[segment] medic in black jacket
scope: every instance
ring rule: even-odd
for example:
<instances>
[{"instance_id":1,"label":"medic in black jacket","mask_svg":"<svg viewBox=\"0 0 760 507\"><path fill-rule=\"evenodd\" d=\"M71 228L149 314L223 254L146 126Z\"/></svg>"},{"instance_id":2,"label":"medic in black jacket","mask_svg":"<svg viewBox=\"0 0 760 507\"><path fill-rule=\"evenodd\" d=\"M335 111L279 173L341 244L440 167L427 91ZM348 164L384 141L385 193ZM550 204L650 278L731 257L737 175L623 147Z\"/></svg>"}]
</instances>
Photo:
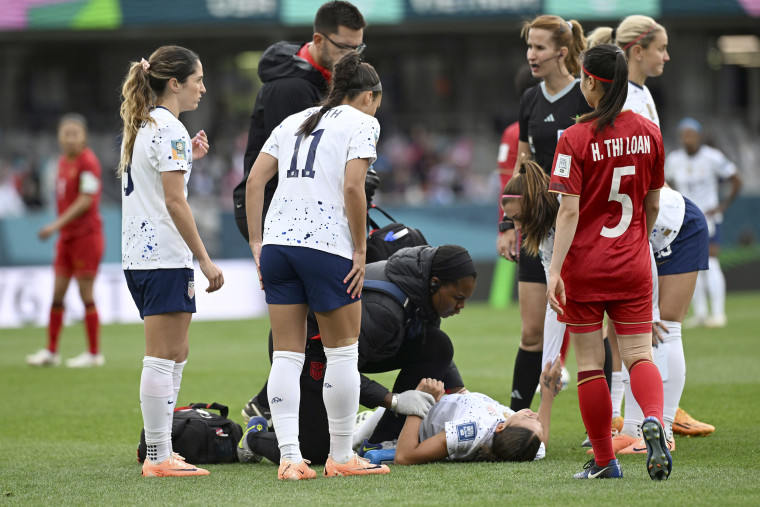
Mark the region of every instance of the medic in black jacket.
<instances>
[{"instance_id":1,"label":"medic in black jacket","mask_svg":"<svg viewBox=\"0 0 760 507\"><path fill-rule=\"evenodd\" d=\"M262 147L272 132L285 118L315 105L321 101L327 88L333 66L346 52L355 51L360 53L364 50L363 33L366 23L362 15L353 4L343 1L331 1L322 5L315 16L313 40L307 43L289 42L278 42L266 49L259 63L258 74L263 84L257 95L251 119L248 141L244 158L244 177L233 192L236 224L244 238L248 241L245 200L246 182L252 166ZM265 216L277 185L276 175L266 184L262 221Z\"/></svg>"},{"instance_id":2,"label":"medic in black jacket","mask_svg":"<svg viewBox=\"0 0 760 507\"><path fill-rule=\"evenodd\" d=\"M424 415L433 403L432 397L415 389L422 378L443 379L446 390L454 392L465 386L452 359L454 353L452 341L440 328L441 319L459 314L474 291L476 280L474 263L466 249L451 244L439 247L421 246L401 249L385 261L368 264L365 273L365 285L362 294L362 317L359 341L359 371L363 374L400 370L391 391L362 374L361 381L360 404L370 408L381 406L387 409L368 441L374 443L397 439L405 420L404 414ZM322 399L322 391L325 357L314 317L310 313L307 332L306 358L301 376L301 393L299 439L303 457L315 463L324 463L329 452L329 436L326 411ZM279 464L279 451L274 432L250 432L243 438L239 452L244 448L248 456L256 454ZM245 406L244 416L269 415L265 389ZM407 300L403 306L399 298L384 290L370 288L373 280L389 282L401 290ZM248 408L254 411L250 414L245 413Z\"/></svg>"}]
</instances>

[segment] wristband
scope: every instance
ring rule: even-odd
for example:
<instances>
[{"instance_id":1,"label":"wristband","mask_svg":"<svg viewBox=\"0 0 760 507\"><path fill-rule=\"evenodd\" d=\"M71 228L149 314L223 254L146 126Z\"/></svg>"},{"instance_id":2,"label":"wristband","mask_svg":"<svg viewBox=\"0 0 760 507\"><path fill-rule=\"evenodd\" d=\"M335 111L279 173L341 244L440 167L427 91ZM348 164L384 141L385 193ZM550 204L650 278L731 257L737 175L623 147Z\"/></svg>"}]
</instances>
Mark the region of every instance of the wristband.
<instances>
[{"instance_id":1,"label":"wristband","mask_svg":"<svg viewBox=\"0 0 760 507\"><path fill-rule=\"evenodd\" d=\"M398 402L398 396L395 392L394 394L393 392L390 406L390 410L395 413L397 412Z\"/></svg>"},{"instance_id":2,"label":"wristband","mask_svg":"<svg viewBox=\"0 0 760 507\"><path fill-rule=\"evenodd\" d=\"M515 228L514 224L511 220L509 221L503 221L498 224L498 231L502 233Z\"/></svg>"}]
</instances>

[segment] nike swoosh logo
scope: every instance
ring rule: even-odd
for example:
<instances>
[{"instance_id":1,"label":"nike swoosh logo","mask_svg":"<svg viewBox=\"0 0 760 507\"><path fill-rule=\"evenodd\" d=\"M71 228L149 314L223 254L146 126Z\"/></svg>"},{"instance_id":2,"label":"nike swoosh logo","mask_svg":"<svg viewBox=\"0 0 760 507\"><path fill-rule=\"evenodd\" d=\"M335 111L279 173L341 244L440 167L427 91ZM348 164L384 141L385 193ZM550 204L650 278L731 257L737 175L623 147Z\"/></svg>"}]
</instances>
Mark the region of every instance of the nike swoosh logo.
<instances>
[{"instance_id":1,"label":"nike swoosh logo","mask_svg":"<svg viewBox=\"0 0 760 507\"><path fill-rule=\"evenodd\" d=\"M351 469L349 470L358 470L356 471L366 470L379 469L383 467L380 465L374 465L376 466L368 467L359 467Z\"/></svg>"},{"instance_id":2,"label":"nike swoosh logo","mask_svg":"<svg viewBox=\"0 0 760 507\"><path fill-rule=\"evenodd\" d=\"M377 448L373 446L374 447L369 447L363 446L363 452L367 452L372 450L376 450Z\"/></svg>"},{"instance_id":3,"label":"nike swoosh logo","mask_svg":"<svg viewBox=\"0 0 760 507\"><path fill-rule=\"evenodd\" d=\"M589 478L592 479L596 478L597 477L601 474L608 470L611 467L607 466L596 473L589 473Z\"/></svg>"},{"instance_id":4,"label":"nike swoosh logo","mask_svg":"<svg viewBox=\"0 0 760 507\"><path fill-rule=\"evenodd\" d=\"M642 452L647 450L646 447L642 448L639 448L635 446L632 449L633 452Z\"/></svg>"},{"instance_id":5,"label":"nike swoosh logo","mask_svg":"<svg viewBox=\"0 0 760 507\"><path fill-rule=\"evenodd\" d=\"M241 204L236 204L236 208L242 208L243 205Z\"/></svg>"}]
</instances>

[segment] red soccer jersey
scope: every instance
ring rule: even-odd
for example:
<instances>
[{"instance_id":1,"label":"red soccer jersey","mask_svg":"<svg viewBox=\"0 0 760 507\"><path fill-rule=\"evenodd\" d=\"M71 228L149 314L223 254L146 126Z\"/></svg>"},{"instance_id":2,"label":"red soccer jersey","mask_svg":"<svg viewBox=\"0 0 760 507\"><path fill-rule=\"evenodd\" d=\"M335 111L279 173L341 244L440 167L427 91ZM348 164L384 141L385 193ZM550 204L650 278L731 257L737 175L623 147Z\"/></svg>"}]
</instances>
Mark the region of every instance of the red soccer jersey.
<instances>
[{"instance_id":1,"label":"red soccer jersey","mask_svg":"<svg viewBox=\"0 0 760 507\"><path fill-rule=\"evenodd\" d=\"M519 139L519 122L514 122L505 129L502 136L497 159L497 165L499 170L500 182L501 186L499 190L503 190L506 185L513 175L515 164L517 159L517 155ZM501 198L499 198L499 207L498 218L500 222L504 213L501 208Z\"/></svg>"},{"instance_id":2,"label":"red soccer jersey","mask_svg":"<svg viewBox=\"0 0 760 507\"><path fill-rule=\"evenodd\" d=\"M101 192L101 166L94 152L86 147L74 160L69 160L64 155L60 157L56 184L57 206L57 211L59 215L72 205L81 193L86 193L93 196L92 204L87 211L61 229L60 234L60 240L66 240L90 234L102 234L102 221L99 211L99 203Z\"/></svg>"},{"instance_id":3,"label":"red soccer jersey","mask_svg":"<svg viewBox=\"0 0 760 507\"><path fill-rule=\"evenodd\" d=\"M656 124L631 111L626 111L618 115L613 126L595 135L593 122L579 123L565 130L558 143L552 167L550 192L579 196L579 219L575 235L561 272L568 297L576 301L603 301L631 299L651 294L652 282L644 200L647 193L664 186L664 153L661 133Z\"/></svg>"}]
</instances>

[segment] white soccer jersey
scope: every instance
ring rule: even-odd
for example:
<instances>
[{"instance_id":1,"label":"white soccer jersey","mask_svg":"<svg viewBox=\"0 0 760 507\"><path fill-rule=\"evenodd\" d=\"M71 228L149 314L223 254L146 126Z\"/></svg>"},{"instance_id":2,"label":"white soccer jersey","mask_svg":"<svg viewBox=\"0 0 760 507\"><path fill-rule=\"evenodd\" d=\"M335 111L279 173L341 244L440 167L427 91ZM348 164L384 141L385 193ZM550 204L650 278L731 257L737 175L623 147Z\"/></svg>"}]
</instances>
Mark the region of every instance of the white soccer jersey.
<instances>
[{"instance_id":1,"label":"white soccer jersey","mask_svg":"<svg viewBox=\"0 0 760 507\"><path fill-rule=\"evenodd\" d=\"M664 187L660 190L659 207L659 213L656 220L655 225L649 239L654 251L657 252L669 246L677 236L683 224L685 213L685 202L683 196L678 192L668 187Z\"/></svg>"},{"instance_id":2,"label":"white soccer jersey","mask_svg":"<svg viewBox=\"0 0 760 507\"><path fill-rule=\"evenodd\" d=\"M263 235L263 245L271 244L308 247L351 259L354 249L345 209L344 196L344 185L346 165L351 159L367 158L370 165L376 160L376 145L379 135L380 127L376 119L349 105L342 105L326 111L312 134L305 139L295 134L306 118L320 109L315 107L288 117L274 130L261 151L278 158L278 185L266 217Z\"/></svg>"},{"instance_id":3,"label":"white soccer jersey","mask_svg":"<svg viewBox=\"0 0 760 507\"><path fill-rule=\"evenodd\" d=\"M706 145L702 145L694 156L690 156L682 149L673 152L666 157L665 166L665 174L666 180L673 182L677 190L694 202L703 213L716 208L719 204L719 187L720 179L725 179L737 174L737 168L734 163L727 159L721 151ZM722 214L717 213L711 216L717 224L722 222Z\"/></svg>"},{"instance_id":4,"label":"white soccer jersey","mask_svg":"<svg viewBox=\"0 0 760 507\"><path fill-rule=\"evenodd\" d=\"M628 83L628 94L623 109L628 109L636 113L641 115L655 123L656 125L660 126L659 118L656 107L649 89L645 86L640 86L630 81Z\"/></svg>"},{"instance_id":5,"label":"white soccer jersey","mask_svg":"<svg viewBox=\"0 0 760 507\"><path fill-rule=\"evenodd\" d=\"M161 173L168 171L184 171L185 193L187 197L187 184L192 166L191 139L183 124L167 109L159 107L150 113L156 124L148 123L139 129L135 142L130 166L122 177L122 268L128 270L192 268L192 253L178 231L166 208Z\"/></svg>"},{"instance_id":6,"label":"white soccer jersey","mask_svg":"<svg viewBox=\"0 0 760 507\"><path fill-rule=\"evenodd\" d=\"M514 414L512 410L482 393L471 392L464 394L451 394L443 396L440 401L433 406L422 421L419 432L420 442L444 431L447 443L448 459L452 461L460 461L477 460L483 450L488 455L493 443L494 431L499 423L506 421L507 416ZM535 459L542 459L545 455L545 447L542 442Z\"/></svg>"}]
</instances>

